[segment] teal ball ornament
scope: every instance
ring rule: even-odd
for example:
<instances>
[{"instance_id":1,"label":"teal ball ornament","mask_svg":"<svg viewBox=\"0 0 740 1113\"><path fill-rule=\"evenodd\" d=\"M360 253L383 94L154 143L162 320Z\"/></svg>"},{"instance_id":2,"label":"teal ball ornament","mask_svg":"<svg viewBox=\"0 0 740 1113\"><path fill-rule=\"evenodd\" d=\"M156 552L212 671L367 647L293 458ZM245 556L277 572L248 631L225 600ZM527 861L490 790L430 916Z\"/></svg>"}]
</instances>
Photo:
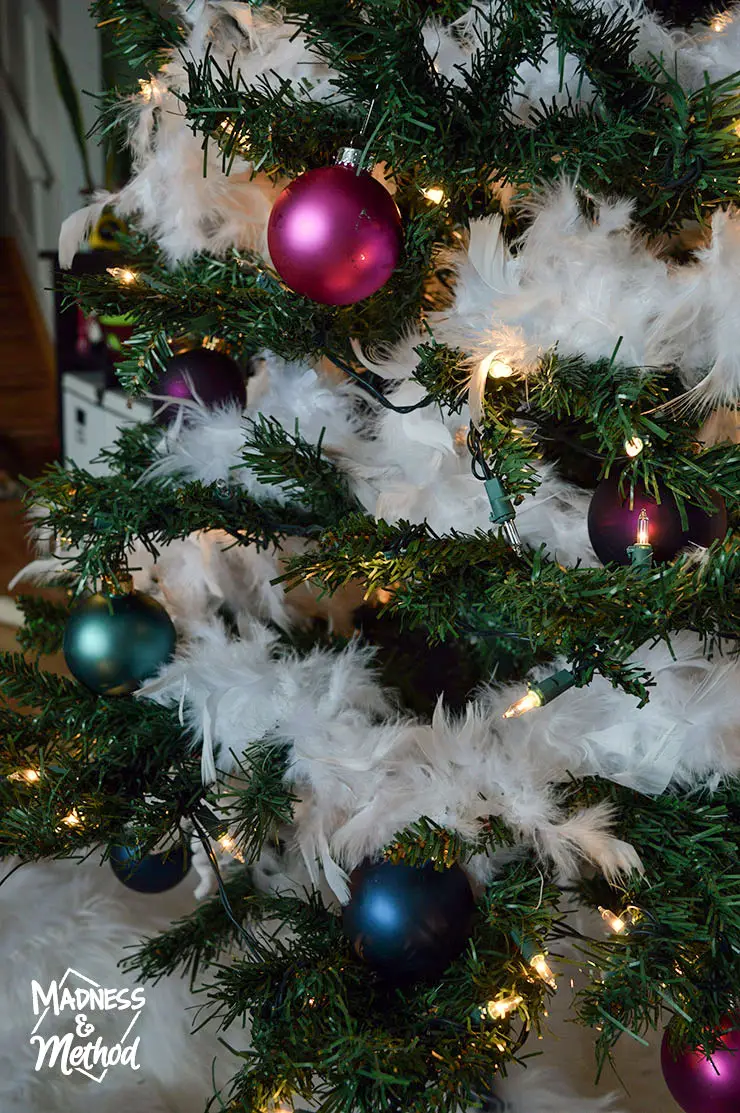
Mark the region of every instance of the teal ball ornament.
<instances>
[{"instance_id":1,"label":"teal ball ornament","mask_svg":"<svg viewBox=\"0 0 740 1113\"><path fill-rule=\"evenodd\" d=\"M83 600L72 612L66 624L63 641L63 652L69 670L78 681L99 695L114 696L129 694L160 669L173 654L176 641L175 628L166 610L148 595L137 591L113 595L95 594Z\"/></svg>"},{"instance_id":2,"label":"teal ball ornament","mask_svg":"<svg viewBox=\"0 0 740 1113\"><path fill-rule=\"evenodd\" d=\"M177 885L189 871L192 859L191 851L187 845L181 843L160 853L141 854L139 847L116 844L110 847L109 858L112 870L118 880L128 888L134 891L151 894L165 892Z\"/></svg>"},{"instance_id":3,"label":"teal ball ornament","mask_svg":"<svg viewBox=\"0 0 740 1113\"><path fill-rule=\"evenodd\" d=\"M436 980L464 950L472 931L474 907L474 896L465 872L456 864L447 869L436 870L431 863L418 867L382 861L362 863L350 876L350 898L343 910L343 927L357 955L388 982L398 984Z\"/></svg>"}]
</instances>

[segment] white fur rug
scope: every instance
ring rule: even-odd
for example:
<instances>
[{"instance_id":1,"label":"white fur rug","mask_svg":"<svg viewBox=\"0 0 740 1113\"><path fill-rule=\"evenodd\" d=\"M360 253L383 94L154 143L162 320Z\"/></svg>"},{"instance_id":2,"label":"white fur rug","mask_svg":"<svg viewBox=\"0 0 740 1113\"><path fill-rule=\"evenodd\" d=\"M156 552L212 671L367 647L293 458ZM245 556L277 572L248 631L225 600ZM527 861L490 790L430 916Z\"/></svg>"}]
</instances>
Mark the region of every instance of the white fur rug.
<instances>
[{"instance_id":1,"label":"white fur rug","mask_svg":"<svg viewBox=\"0 0 740 1113\"><path fill-rule=\"evenodd\" d=\"M64 1077L58 1065L35 1072L37 1049L28 1042L37 1019L33 1012L31 986L33 978L46 988L52 980L61 980L68 966L104 987L133 988L136 980L116 967L126 948L190 909L194 903L191 875L170 893L152 897L131 892L119 883L108 866L93 858L82 864L63 861L24 866L0 888L0 959L4 973L3 1009L0 1013L0 1110L4 1113L115 1113L201 1113L212 1092L211 1063L217 1057L216 1077L222 1085L239 1064L209 1031L190 1035L194 1002L186 981L173 978L145 987L146 1001L136 1026L140 1039L137 1072L124 1065L112 1066L100 1084L75 1071ZM115 1043L131 1019L131 1012L89 1013L87 1019L107 1043ZM51 1012L39 1031L64 1033L74 1028L74 1016L66 1011L55 1021ZM230 1041L239 1044L239 1031L230 1035Z\"/></svg>"},{"instance_id":2,"label":"white fur rug","mask_svg":"<svg viewBox=\"0 0 740 1113\"><path fill-rule=\"evenodd\" d=\"M173 977L145 987L146 1001L135 1028L140 1037L137 1072L124 1065L112 1066L100 1084L75 1071L64 1077L57 1066L34 1071L37 1049L28 1042L37 1019L32 1008L31 983L34 979L46 988L70 967L101 986L133 989L134 978L123 975L116 965L127 947L193 908L194 873L168 894L150 896L129 892L95 856L83 864L61 861L22 867L0 889L0 961L3 971L3 1007L0 1011L0 1113L162 1113L201 1113L213 1092L213 1078L222 1086L240 1065L210 1030L190 1031L199 997L191 995L187 983ZM625 1038L618 1057L620 1073L631 1093L608 1098L610 1088L619 1088L612 1075L595 1091L592 1086L594 1071L590 1033L563 1022L570 1002L569 975L565 974L551 1010L550 1029L540 1043L533 1037L525 1051L543 1053L527 1071L516 1070L500 1089L509 1113L677 1113L662 1081L657 1056L659 1040L647 1051ZM117 1042L133 1014L92 1012L87 1017L107 1044ZM50 1012L40 1030L47 1035L72 1030L74 1017L64 1012L56 1022ZM238 1028L227 1035L231 1046L245 1047L247 1034Z\"/></svg>"}]
</instances>

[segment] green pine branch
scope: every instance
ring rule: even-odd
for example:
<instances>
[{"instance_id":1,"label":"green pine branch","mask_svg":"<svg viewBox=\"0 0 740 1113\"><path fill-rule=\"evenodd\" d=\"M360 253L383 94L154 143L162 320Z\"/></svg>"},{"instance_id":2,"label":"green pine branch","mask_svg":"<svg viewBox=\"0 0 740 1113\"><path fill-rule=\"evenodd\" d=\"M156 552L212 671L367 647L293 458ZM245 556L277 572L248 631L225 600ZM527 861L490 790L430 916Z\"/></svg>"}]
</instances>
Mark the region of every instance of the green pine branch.
<instances>
[{"instance_id":1,"label":"green pine branch","mask_svg":"<svg viewBox=\"0 0 740 1113\"><path fill-rule=\"evenodd\" d=\"M286 747L272 740L266 740L250 748L239 758L227 789L219 797L220 815L234 840L238 851L247 862L255 862L264 846L270 842L276 843L281 829L291 823L293 818L293 806L297 799L285 782L289 754Z\"/></svg>"},{"instance_id":2,"label":"green pine branch","mask_svg":"<svg viewBox=\"0 0 740 1113\"><path fill-rule=\"evenodd\" d=\"M243 459L253 473L264 483L280 487L291 501L303 503L313 512L319 521L333 521L359 509L359 503L349 488L348 480L324 454L322 449L323 433L314 447L301 437L297 420L293 435L285 430L276 419L260 415L247 423Z\"/></svg>"},{"instance_id":3,"label":"green pine branch","mask_svg":"<svg viewBox=\"0 0 740 1113\"><path fill-rule=\"evenodd\" d=\"M601 971L600 977L578 992L577 1018L598 1029L598 1056L603 1066L625 1030L639 1037L656 1038L665 1008L677 1016L680 1036L711 1051L719 1044L720 1020L734 1008L737 955L740 945L740 875L736 868L740 830L740 795L736 781L729 781L713 793L672 791L650 798L612 783L586 780L574 793L583 804L605 799L617 806L618 832L639 850L645 869L644 875L633 875L622 889L606 897L598 879L583 879L579 886L582 897L593 907L602 904L625 919L626 931L594 940L584 947L586 955Z\"/></svg>"},{"instance_id":4,"label":"green pine branch","mask_svg":"<svg viewBox=\"0 0 740 1113\"><path fill-rule=\"evenodd\" d=\"M150 701L99 697L71 679L47 673L19 654L2 653L0 663L0 855L16 854L25 860L67 856L92 843L138 839L144 845L152 845L174 829L203 796L199 759L173 712ZM30 768L37 774L32 783L17 775ZM75 812L79 819L69 825L64 818Z\"/></svg>"},{"instance_id":5,"label":"green pine branch","mask_svg":"<svg viewBox=\"0 0 740 1113\"><path fill-rule=\"evenodd\" d=\"M18 633L18 642L24 650L42 654L51 654L61 650L64 629L69 613L68 606L39 596L19 595L15 600L24 615L24 622Z\"/></svg>"},{"instance_id":6,"label":"green pine branch","mask_svg":"<svg viewBox=\"0 0 740 1113\"><path fill-rule=\"evenodd\" d=\"M659 58L644 67L631 60L637 27L627 13L610 14L572 2L534 6L524 0L485 13L481 10L470 72L457 84L440 74L423 45L421 31L425 13L417 5L374 2L336 4L333 0L296 0L288 5L288 19L304 32L313 52L336 71L338 103L317 105L302 100L294 86L271 73L249 88L235 67L220 68L211 57L189 66L189 85L183 100L194 128L222 144L227 169L237 152L271 174L323 164L357 130L372 99L376 101L371 119L372 159L385 162L399 180L424 170L418 185L435 184L445 187L449 219L468 219L491 210L491 199L479 186L494 177L525 187L574 175L587 192L612 191L635 199L637 216L650 230L667 230L736 196L738 155L731 127L739 111L732 77L687 94ZM589 81L597 95L593 105L530 105L530 127L523 127L512 115L508 96L520 66L541 62L545 41L553 35L563 60L568 55L579 60L575 84Z\"/></svg>"},{"instance_id":7,"label":"green pine branch","mask_svg":"<svg viewBox=\"0 0 740 1113\"><path fill-rule=\"evenodd\" d=\"M321 1108L372 1111L399 1103L418 1112L431 1106L448 1111L471 1102L484 1089L492 1073L518 1057L524 1030L533 1025L546 997L545 985L535 976L509 932L525 921L530 943L538 948L558 915L550 902L557 892L543 883L532 862L521 861L507 865L479 905L469 950L448 969L438 985L421 985L395 990L385 987L353 954L336 915L323 907L316 893L304 900L274 899L273 915L289 929L290 939L274 933L258 952L259 961L234 962L219 968L208 992L211 1012L226 1027L250 1012L252 1045L228 1095L238 1110L262 1107L269 1093L319 1101ZM493 1022L486 1012L487 1001L499 998L503 990L520 1000L510 1016Z\"/></svg>"},{"instance_id":8,"label":"green pine branch","mask_svg":"<svg viewBox=\"0 0 740 1113\"><path fill-rule=\"evenodd\" d=\"M77 589L126 565L127 555L138 540L155 556L164 544L203 529L221 530L239 544L254 544L263 549L276 544L286 535L310 536L320 528L322 511L328 522L338 506L354 507L344 481L326 459L316 466L318 449L273 428L252 428L254 454L262 443L266 452L258 459L263 476L272 475L270 482L288 482L275 473L275 458L292 459L296 469L310 464L314 470L289 481L293 494L309 505L295 503L287 506L266 497L258 502L234 485L225 490L218 485L187 481L178 486L163 480L138 482L156 458L154 448L155 426L139 426L122 432L116 447L101 454L112 472L98 477L76 466L53 465L29 489L27 500L45 511L45 523L70 551L60 558L60 571L77 579ZM245 449L251 464L257 457L250 453L249 429L245 427ZM336 476L330 489L326 485L331 475Z\"/></svg>"},{"instance_id":9,"label":"green pine branch","mask_svg":"<svg viewBox=\"0 0 740 1113\"><path fill-rule=\"evenodd\" d=\"M168 59L173 51L181 47L185 41L183 28L174 16L166 14L164 5L149 3L145 0L93 0L90 6L91 15L98 20L98 26L112 32L117 52L134 71L156 72Z\"/></svg>"},{"instance_id":10,"label":"green pine branch","mask_svg":"<svg viewBox=\"0 0 740 1113\"><path fill-rule=\"evenodd\" d=\"M188 976L192 986L202 971L216 962L224 952L240 941L240 932L227 915L220 895L199 904L193 912L175 921L169 929L144 942L121 962L124 970L137 972L141 979L155 982L166 976L178 973ZM224 882L224 890L237 923L249 924L261 921L269 907L269 898L255 890L249 869L241 869L231 872Z\"/></svg>"},{"instance_id":11,"label":"green pine branch","mask_svg":"<svg viewBox=\"0 0 740 1113\"><path fill-rule=\"evenodd\" d=\"M734 538L712 544L706 564L697 564L685 557L647 571L630 567L566 568L545 558L543 551L515 553L495 534L437 536L426 524L416 526L401 522L394 526L356 514L322 535L316 547L291 559L281 580L291 586L308 579L331 593L361 575L371 590L397 584L386 607L412 626L423 626L434 640L489 628L491 614L504 627L526 637L535 653L543 651L553 658L563 655L572 662L584 684L597 672L645 702L648 697L649 673L625 662L646 641L663 640L669 644L672 631L694 628L709 641L739 635L740 617L733 602L740 569L740 542Z\"/></svg>"}]
</instances>

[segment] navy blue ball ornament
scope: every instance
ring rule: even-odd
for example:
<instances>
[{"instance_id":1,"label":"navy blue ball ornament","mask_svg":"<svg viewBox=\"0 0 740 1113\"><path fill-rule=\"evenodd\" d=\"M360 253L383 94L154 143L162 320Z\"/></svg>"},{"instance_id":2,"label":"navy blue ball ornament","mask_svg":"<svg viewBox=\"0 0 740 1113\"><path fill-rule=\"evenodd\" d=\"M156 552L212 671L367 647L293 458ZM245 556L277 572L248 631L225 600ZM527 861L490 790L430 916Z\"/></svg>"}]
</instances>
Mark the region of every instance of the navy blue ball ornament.
<instances>
[{"instance_id":1,"label":"navy blue ball ornament","mask_svg":"<svg viewBox=\"0 0 740 1113\"><path fill-rule=\"evenodd\" d=\"M116 696L130 693L151 676L172 656L176 641L175 629L165 609L152 598L142 593L133 591L112 595L97 593L83 600L71 613L66 625L63 640L63 651L68 668L78 681L99 695Z\"/></svg>"},{"instance_id":2,"label":"navy blue ball ornament","mask_svg":"<svg viewBox=\"0 0 740 1113\"><path fill-rule=\"evenodd\" d=\"M189 847L182 842L161 852L142 855L138 847L115 844L110 847L110 863L114 874L126 887L134 891L151 894L164 892L176 886L190 870L192 857Z\"/></svg>"},{"instance_id":3,"label":"navy blue ball ornament","mask_svg":"<svg viewBox=\"0 0 740 1113\"><path fill-rule=\"evenodd\" d=\"M588 529L590 541L597 556L604 565L610 562L626 565L631 562L627 549L636 543L639 514L644 509L648 518L648 539L653 551L653 562L660 563L670 561L685 547L691 544L707 547L714 541L725 536L727 528L727 515L725 503L718 494L713 498L717 511L710 515L697 506L686 504L687 528L683 528L677 503L668 489L659 484L660 504L648 493L640 481L635 482L633 500L630 506L629 481L625 480L623 495L619 490L619 474L614 473L600 482L591 500L588 513Z\"/></svg>"},{"instance_id":4,"label":"navy blue ball ornament","mask_svg":"<svg viewBox=\"0 0 740 1113\"><path fill-rule=\"evenodd\" d=\"M418 867L383 861L363 864L350 875L350 900L343 908L343 928L358 956L387 981L398 984L437 979L465 948L471 933L474 907L474 897L466 875L458 865L438 872L431 863Z\"/></svg>"}]
</instances>

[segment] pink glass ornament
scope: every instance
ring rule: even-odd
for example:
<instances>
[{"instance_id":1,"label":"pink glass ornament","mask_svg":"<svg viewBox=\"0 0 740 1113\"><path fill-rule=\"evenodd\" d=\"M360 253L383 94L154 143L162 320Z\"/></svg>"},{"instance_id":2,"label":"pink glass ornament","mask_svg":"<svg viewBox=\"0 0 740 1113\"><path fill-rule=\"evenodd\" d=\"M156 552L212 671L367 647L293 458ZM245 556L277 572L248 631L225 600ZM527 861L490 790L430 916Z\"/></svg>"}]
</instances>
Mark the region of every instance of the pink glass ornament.
<instances>
[{"instance_id":1,"label":"pink glass ornament","mask_svg":"<svg viewBox=\"0 0 740 1113\"><path fill-rule=\"evenodd\" d=\"M722 1038L722 1044L708 1060L700 1048L679 1051L676 1058L668 1043L668 1029L664 1034L661 1051L661 1066L667 1086L674 1099L685 1113L737 1113L740 1108L740 1029L731 1026L738 1022L728 1018L722 1025L728 1029Z\"/></svg>"},{"instance_id":2,"label":"pink glass ornament","mask_svg":"<svg viewBox=\"0 0 740 1113\"><path fill-rule=\"evenodd\" d=\"M268 224L268 245L273 264L285 283L293 290L323 304L336 305L352 304L373 294L384 285L397 265L401 244L401 217L395 202L383 185L364 170L358 173L354 166L342 162L306 172L285 188L273 206Z\"/></svg>"}]
</instances>

